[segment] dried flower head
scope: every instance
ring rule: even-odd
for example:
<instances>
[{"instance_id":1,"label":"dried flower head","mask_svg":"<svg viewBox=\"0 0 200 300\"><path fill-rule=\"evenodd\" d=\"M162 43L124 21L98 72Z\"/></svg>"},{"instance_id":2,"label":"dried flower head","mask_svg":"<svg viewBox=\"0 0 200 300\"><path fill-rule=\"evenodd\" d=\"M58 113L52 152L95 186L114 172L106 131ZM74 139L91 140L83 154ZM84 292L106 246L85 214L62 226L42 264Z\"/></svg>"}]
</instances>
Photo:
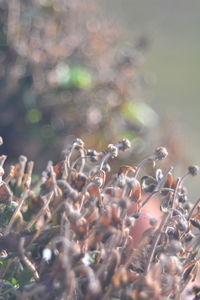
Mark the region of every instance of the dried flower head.
<instances>
[{"instance_id":1,"label":"dried flower head","mask_svg":"<svg viewBox=\"0 0 200 300\"><path fill-rule=\"evenodd\" d=\"M192 165L188 167L188 171L190 175L195 176L199 173L199 166L195 165Z\"/></svg>"},{"instance_id":2,"label":"dried flower head","mask_svg":"<svg viewBox=\"0 0 200 300\"><path fill-rule=\"evenodd\" d=\"M109 144L107 148L107 151L111 154L111 158L114 158L118 156L118 149L115 145L111 144Z\"/></svg>"},{"instance_id":3,"label":"dried flower head","mask_svg":"<svg viewBox=\"0 0 200 300\"><path fill-rule=\"evenodd\" d=\"M154 153L156 158L156 159L160 160L164 159L168 156L168 152L166 148L161 146L161 147L156 148Z\"/></svg>"},{"instance_id":4,"label":"dried flower head","mask_svg":"<svg viewBox=\"0 0 200 300\"><path fill-rule=\"evenodd\" d=\"M74 144L75 148L79 149L80 147L81 149L84 148L84 141L83 143L82 139L78 138L74 140L73 142L73 146Z\"/></svg>"},{"instance_id":5,"label":"dried flower head","mask_svg":"<svg viewBox=\"0 0 200 300\"><path fill-rule=\"evenodd\" d=\"M118 149L122 151L126 151L127 149L131 148L131 142L127 139L121 139L123 140L119 141L118 145L119 145Z\"/></svg>"}]
</instances>

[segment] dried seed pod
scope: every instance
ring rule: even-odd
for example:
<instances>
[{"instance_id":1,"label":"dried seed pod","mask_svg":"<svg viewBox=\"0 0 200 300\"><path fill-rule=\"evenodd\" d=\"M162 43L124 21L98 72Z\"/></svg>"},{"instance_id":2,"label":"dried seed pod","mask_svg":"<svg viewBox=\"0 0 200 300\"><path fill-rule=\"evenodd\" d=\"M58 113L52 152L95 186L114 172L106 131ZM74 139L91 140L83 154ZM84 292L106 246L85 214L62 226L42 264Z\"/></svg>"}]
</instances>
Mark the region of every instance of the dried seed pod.
<instances>
[{"instance_id":1,"label":"dried seed pod","mask_svg":"<svg viewBox=\"0 0 200 300\"><path fill-rule=\"evenodd\" d=\"M159 160L165 159L168 155L168 152L166 148L161 146L161 147L156 148L154 154L155 154L155 158Z\"/></svg>"},{"instance_id":2,"label":"dried seed pod","mask_svg":"<svg viewBox=\"0 0 200 300\"><path fill-rule=\"evenodd\" d=\"M182 208L188 211L190 211L191 210L193 206L192 203L188 202L184 203L182 207L184 207Z\"/></svg>"},{"instance_id":3,"label":"dried seed pod","mask_svg":"<svg viewBox=\"0 0 200 300\"><path fill-rule=\"evenodd\" d=\"M190 232L188 233L184 236L184 241L186 242L190 242L194 237L194 235Z\"/></svg>"},{"instance_id":4,"label":"dried seed pod","mask_svg":"<svg viewBox=\"0 0 200 300\"><path fill-rule=\"evenodd\" d=\"M134 226L136 219L132 217L127 217L125 221L125 225L126 227L130 227Z\"/></svg>"},{"instance_id":5,"label":"dried seed pod","mask_svg":"<svg viewBox=\"0 0 200 300\"><path fill-rule=\"evenodd\" d=\"M188 198L187 195L183 194L184 195L180 195L178 198L178 202L181 203L186 203Z\"/></svg>"},{"instance_id":6,"label":"dried seed pod","mask_svg":"<svg viewBox=\"0 0 200 300\"><path fill-rule=\"evenodd\" d=\"M120 200L119 198L118 204L121 209L123 209L127 208L127 201L125 199L121 198Z\"/></svg>"},{"instance_id":7,"label":"dried seed pod","mask_svg":"<svg viewBox=\"0 0 200 300\"><path fill-rule=\"evenodd\" d=\"M118 156L118 149L115 145L111 144L110 143L107 147L107 150L106 151L111 154L111 158L114 158Z\"/></svg>"},{"instance_id":8,"label":"dried seed pod","mask_svg":"<svg viewBox=\"0 0 200 300\"><path fill-rule=\"evenodd\" d=\"M97 162L98 160L98 152L94 150L90 149L89 148L86 152L86 156L89 156L91 162Z\"/></svg>"},{"instance_id":9,"label":"dried seed pod","mask_svg":"<svg viewBox=\"0 0 200 300\"><path fill-rule=\"evenodd\" d=\"M72 211L68 214L68 218L70 222L75 224L81 217L81 216L80 212L76 211Z\"/></svg>"},{"instance_id":10,"label":"dried seed pod","mask_svg":"<svg viewBox=\"0 0 200 300\"><path fill-rule=\"evenodd\" d=\"M131 142L127 139L123 138L125 139L122 139L122 140L118 142L118 149L122 151L125 151L131 147Z\"/></svg>"},{"instance_id":11,"label":"dried seed pod","mask_svg":"<svg viewBox=\"0 0 200 300\"><path fill-rule=\"evenodd\" d=\"M83 139L77 138L73 141L73 145L75 148L77 150L81 148L82 150L84 147L84 142L81 140Z\"/></svg>"},{"instance_id":12,"label":"dried seed pod","mask_svg":"<svg viewBox=\"0 0 200 300\"><path fill-rule=\"evenodd\" d=\"M136 212L131 215L131 216L136 219L138 219L141 215L141 213L140 212Z\"/></svg>"},{"instance_id":13,"label":"dried seed pod","mask_svg":"<svg viewBox=\"0 0 200 300\"><path fill-rule=\"evenodd\" d=\"M195 176L199 173L199 166L195 165L192 165L188 167L188 171L190 175Z\"/></svg>"},{"instance_id":14,"label":"dried seed pod","mask_svg":"<svg viewBox=\"0 0 200 300\"><path fill-rule=\"evenodd\" d=\"M198 220L193 218L191 219L190 220L190 221L192 225L200 230L200 220Z\"/></svg>"},{"instance_id":15,"label":"dried seed pod","mask_svg":"<svg viewBox=\"0 0 200 300\"><path fill-rule=\"evenodd\" d=\"M168 234L170 241L171 239L178 240L179 240L179 233L177 229L172 227L168 227L167 232L167 236Z\"/></svg>"},{"instance_id":16,"label":"dried seed pod","mask_svg":"<svg viewBox=\"0 0 200 300\"><path fill-rule=\"evenodd\" d=\"M150 225L154 227L157 225L158 221L155 217L150 217L149 222Z\"/></svg>"}]
</instances>

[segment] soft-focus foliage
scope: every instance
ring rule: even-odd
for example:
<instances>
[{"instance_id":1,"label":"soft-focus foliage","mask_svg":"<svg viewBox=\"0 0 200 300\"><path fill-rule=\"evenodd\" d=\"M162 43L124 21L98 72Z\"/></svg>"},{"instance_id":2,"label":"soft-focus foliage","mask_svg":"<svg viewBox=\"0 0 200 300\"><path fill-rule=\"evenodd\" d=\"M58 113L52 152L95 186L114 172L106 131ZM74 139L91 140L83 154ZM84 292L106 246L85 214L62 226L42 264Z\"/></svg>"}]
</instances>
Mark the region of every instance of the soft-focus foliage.
<instances>
[{"instance_id":1,"label":"soft-focus foliage","mask_svg":"<svg viewBox=\"0 0 200 300\"><path fill-rule=\"evenodd\" d=\"M155 113L146 105L140 102L138 92L138 67L143 63L145 50L148 44L147 40L143 37L138 38L133 45L124 42L116 25L103 19L96 9L96 1L90 0L64 0L50 1L0 0L0 7L0 92L1 96L0 109L0 134L7 138L4 147L5 152L15 158L22 152L28 154L39 162L43 162L44 157L56 158L63 147L76 136L84 136L84 140L91 146L101 147L106 145L110 139L115 140L125 135L140 145L141 140L137 140L138 134L141 138L148 128L154 125L156 121Z\"/></svg>"}]
</instances>

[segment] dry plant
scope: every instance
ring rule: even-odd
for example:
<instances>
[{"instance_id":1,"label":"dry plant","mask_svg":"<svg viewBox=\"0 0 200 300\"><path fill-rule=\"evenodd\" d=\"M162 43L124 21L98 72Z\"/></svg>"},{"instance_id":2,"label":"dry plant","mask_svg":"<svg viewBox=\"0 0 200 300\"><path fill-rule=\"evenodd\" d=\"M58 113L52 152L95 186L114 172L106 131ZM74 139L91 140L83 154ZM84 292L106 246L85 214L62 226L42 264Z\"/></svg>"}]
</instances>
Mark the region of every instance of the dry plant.
<instances>
[{"instance_id":1,"label":"dry plant","mask_svg":"<svg viewBox=\"0 0 200 300\"><path fill-rule=\"evenodd\" d=\"M164 160L168 153L165 147L158 147L155 151L136 166L122 165L117 174L108 175L111 170L109 161L117 157L120 151L125 151L131 147L129 140L124 139L115 144L110 144L101 152L86 148L82 140L76 138L64 154L64 159L55 165L50 161L39 179L35 180L32 174L34 163L23 156L19 156L19 162L11 167L7 175L4 174L5 155L0 156L0 228L1 232L0 241L1 256L0 261L0 299L18 299L27 300L46 299L51 300L60 299L87 300L94 299L113 300L180 299L184 299L183 294L188 286L187 292L195 299L199 299L200 287L196 286L192 287L191 282L195 281L198 272L199 258L198 250L199 246L200 214L199 200L193 205L187 198L188 194L184 183L186 176L196 176L199 170L198 166L189 166L186 174L182 177L174 179L171 167L163 171L156 167L157 161ZM134 236L130 233L136 221L145 213L144 208L148 201L155 201L155 195L160 199L161 221L148 213L150 228L144 233L139 245L134 245ZM140 168L150 159L153 163L155 175L139 177Z\"/></svg>"}]
</instances>

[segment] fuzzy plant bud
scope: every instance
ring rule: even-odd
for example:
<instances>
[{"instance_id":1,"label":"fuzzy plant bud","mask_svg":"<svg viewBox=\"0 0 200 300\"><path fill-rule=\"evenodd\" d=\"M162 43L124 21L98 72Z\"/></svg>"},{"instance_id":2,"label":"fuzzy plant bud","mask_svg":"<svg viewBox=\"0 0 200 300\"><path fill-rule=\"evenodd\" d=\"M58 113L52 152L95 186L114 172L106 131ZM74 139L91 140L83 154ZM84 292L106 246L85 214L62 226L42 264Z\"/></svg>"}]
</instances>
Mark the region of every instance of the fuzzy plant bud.
<instances>
[{"instance_id":1,"label":"fuzzy plant bud","mask_svg":"<svg viewBox=\"0 0 200 300\"><path fill-rule=\"evenodd\" d=\"M132 217L127 217L125 220L125 225L126 227L130 227L134 226L136 219Z\"/></svg>"},{"instance_id":2,"label":"fuzzy plant bud","mask_svg":"<svg viewBox=\"0 0 200 300\"><path fill-rule=\"evenodd\" d=\"M156 226L158 221L155 217L151 217L149 220L149 224L153 227L155 227Z\"/></svg>"},{"instance_id":3,"label":"fuzzy plant bud","mask_svg":"<svg viewBox=\"0 0 200 300\"><path fill-rule=\"evenodd\" d=\"M119 141L118 146L119 144L118 148L119 150L124 151L125 151L131 147L131 142L127 139L123 138L125 139L121 139L123 140Z\"/></svg>"},{"instance_id":4,"label":"fuzzy plant bud","mask_svg":"<svg viewBox=\"0 0 200 300\"><path fill-rule=\"evenodd\" d=\"M114 158L118 156L118 149L115 145L111 144L109 144L107 149L109 153L110 153L112 158Z\"/></svg>"},{"instance_id":5,"label":"fuzzy plant bud","mask_svg":"<svg viewBox=\"0 0 200 300\"><path fill-rule=\"evenodd\" d=\"M98 161L98 152L92 149L88 149L86 153L87 156L89 156L91 162L95 162Z\"/></svg>"},{"instance_id":6,"label":"fuzzy plant bud","mask_svg":"<svg viewBox=\"0 0 200 300\"><path fill-rule=\"evenodd\" d=\"M73 141L73 145L74 145L76 149L80 149L81 147L81 149L84 148L84 143L81 139L77 138Z\"/></svg>"},{"instance_id":7,"label":"fuzzy plant bud","mask_svg":"<svg viewBox=\"0 0 200 300\"><path fill-rule=\"evenodd\" d=\"M166 148L161 146L161 147L156 148L154 154L155 154L155 158L159 160L165 159L168 155L168 152Z\"/></svg>"},{"instance_id":8,"label":"fuzzy plant bud","mask_svg":"<svg viewBox=\"0 0 200 300\"><path fill-rule=\"evenodd\" d=\"M195 176L199 173L199 166L195 165L190 166L188 167L188 171L190 175Z\"/></svg>"}]
</instances>

